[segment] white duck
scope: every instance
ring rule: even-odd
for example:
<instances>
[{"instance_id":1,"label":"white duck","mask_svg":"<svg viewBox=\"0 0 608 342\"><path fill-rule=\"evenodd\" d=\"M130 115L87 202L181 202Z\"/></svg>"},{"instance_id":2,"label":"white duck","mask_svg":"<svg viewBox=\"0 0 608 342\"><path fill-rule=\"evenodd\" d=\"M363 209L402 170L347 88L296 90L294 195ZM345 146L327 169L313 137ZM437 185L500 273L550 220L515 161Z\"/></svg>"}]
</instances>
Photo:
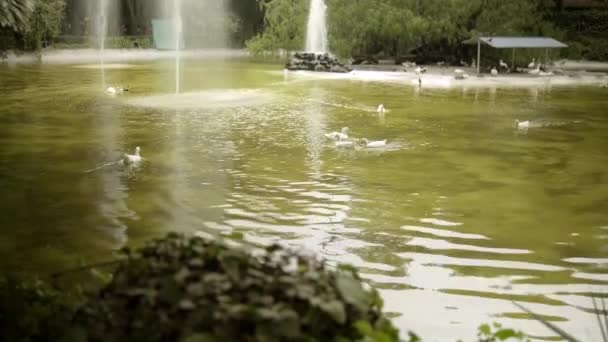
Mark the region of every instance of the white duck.
<instances>
[{"instance_id":1,"label":"white duck","mask_svg":"<svg viewBox=\"0 0 608 342\"><path fill-rule=\"evenodd\" d=\"M426 67L417 67L415 70L416 74L419 75L427 72L427 71Z\"/></svg>"},{"instance_id":2,"label":"white duck","mask_svg":"<svg viewBox=\"0 0 608 342\"><path fill-rule=\"evenodd\" d=\"M380 104L377 109L377 113L378 113L382 114L386 112L386 110L383 104Z\"/></svg>"},{"instance_id":3,"label":"white duck","mask_svg":"<svg viewBox=\"0 0 608 342\"><path fill-rule=\"evenodd\" d=\"M507 63L506 63L501 59L500 58L499 63L500 68L505 68L503 69L509 70L509 67Z\"/></svg>"},{"instance_id":4,"label":"white duck","mask_svg":"<svg viewBox=\"0 0 608 342\"><path fill-rule=\"evenodd\" d=\"M136 146L135 153L132 155L128 155L130 154L125 153L123 157L122 162L127 165L134 164L141 162L142 158L141 159L140 152L141 150L139 146L137 148Z\"/></svg>"},{"instance_id":5,"label":"white duck","mask_svg":"<svg viewBox=\"0 0 608 342\"><path fill-rule=\"evenodd\" d=\"M459 80L463 80L469 78L469 76L464 70L460 69L455 69L454 71L454 75L455 79Z\"/></svg>"},{"instance_id":6,"label":"white duck","mask_svg":"<svg viewBox=\"0 0 608 342\"><path fill-rule=\"evenodd\" d=\"M530 126L530 122L529 120L523 121L515 120L515 124L516 128L521 129L528 129Z\"/></svg>"},{"instance_id":7,"label":"white duck","mask_svg":"<svg viewBox=\"0 0 608 342\"><path fill-rule=\"evenodd\" d=\"M383 147L387 146L387 140L375 141L368 141L368 139L364 138L362 139L360 139L360 143L369 148L376 148Z\"/></svg>"},{"instance_id":8,"label":"white duck","mask_svg":"<svg viewBox=\"0 0 608 342\"><path fill-rule=\"evenodd\" d=\"M491 70L491 74L492 76L496 76L498 75L498 71L494 66Z\"/></svg>"},{"instance_id":9,"label":"white duck","mask_svg":"<svg viewBox=\"0 0 608 342\"><path fill-rule=\"evenodd\" d=\"M346 141L337 141L336 143L336 147L339 148L354 148L355 145L353 141L348 140Z\"/></svg>"},{"instance_id":10,"label":"white duck","mask_svg":"<svg viewBox=\"0 0 608 342\"><path fill-rule=\"evenodd\" d=\"M342 132L334 132L328 133L324 135L327 139L339 141L346 140L348 139L348 135L349 129L348 127L343 127L341 131Z\"/></svg>"},{"instance_id":11,"label":"white duck","mask_svg":"<svg viewBox=\"0 0 608 342\"><path fill-rule=\"evenodd\" d=\"M114 95L115 94L121 94L124 92L126 92L130 90L127 88L119 87L115 87L111 86L106 89L106 93Z\"/></svg>"},{"instance_id":12,"label":"white duck","mask_svg":"<svg viewBox=\"0 0 608 342\"><path fill-rule=\"evenodd\" d=\"M535 67L536 66L535 59L534 57L532 61L528 66L528 68L531 69Z\"/></svg>"},{"instance_id":13,"label":"white duck","mask_svg":"<svg viewBox=\"0 0 608 342\"><path fill-rule=\"evenodd\" d=\"M530 70L529 69L528 74L533 75L539 75L541 71L540 70L540 65L539 63L536 67L536 69Z\"/></svg>"}]
</instances>

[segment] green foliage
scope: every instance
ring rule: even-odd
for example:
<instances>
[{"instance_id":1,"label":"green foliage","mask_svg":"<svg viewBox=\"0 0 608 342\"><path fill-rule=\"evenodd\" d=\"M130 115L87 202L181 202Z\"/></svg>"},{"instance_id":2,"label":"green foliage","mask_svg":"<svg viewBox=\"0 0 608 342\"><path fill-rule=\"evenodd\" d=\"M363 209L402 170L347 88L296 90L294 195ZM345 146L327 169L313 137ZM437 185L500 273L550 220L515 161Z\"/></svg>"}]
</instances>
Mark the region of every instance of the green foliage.
<instances>
[{"instance_id":1,"label":"green foliage","mask_svg":"<svg viewBox=\"0 0 608 342\"><path fill-rule=\"evenodd\" d=\"M306 24L308 12L308 1L304 0L258 0L261 8L265 14L264 19L264 29L263 33L257 35L247 42L247 47L253 55L258 55L266 51L276 51L280 49L293 50L301 50L304 45L306 30Z\"/></svg>"},{"instance_id":2,"label":"green foliage","mask_svg":"<svg viewBox=\"0 0 608 342\"><path fill-rule=\"evenodd\" d=\"M381 52L394 55L409 54L414 48L442 46L453 53L461 49L461 42L481 32L498 35L520 34L537 35L545 31L552 31L552 26L543 20L538 1L522 0L391 0L327 0L330 49L339 56L346 57L359 54L367 54ZM265 31L254 39L247 46L254 52L280 49L297 50L302 48L305 34L308 0L279 0L265 1L259 0L265 11Z\"/></svg>"},{"instance_id":3,"label":"green foliage","mask_svg":"<svg viewBox=\"0 0 608 342\"><path fill-rule=\"evenodd\" d=\"M29 18L34 10L35 0L0 0L0 28L8 28L15 31L24 31L27 27Z\"/></svg>"},{"instance_id":4,"label":"green foliage","mask_svg":"<svg viewBox=\"0 0 608 342\"><path fill-rule=\"evenodd\" d=\"M24 46L26 50L37 50L43 47L44 42L50 42L60 34L61 24L65 14L65 0L37 0L34 11L27 28L24 32Z\"/></svg>"},{"instance_id":5,"label":"green foliage","mask_svg":"<svg viewBox=\"0 0 608 342\"><path fill-rule=\"evenodd\" d=\"M522 332L507 328L504 328L501 324L497 323L493 323L492 325L486 324L481 325L478 330L478 336L480 342L491 342L506 341L510 339L520 341L530 341L526 337Z\"/></svg>"},{"instance_id":6,"label":"green foliage","mask_svg":"<svg viewBox=\"0 0 608 342\"><path fill-rule=\"evenodd\" d=\"M107 48L119 49L148 48L152 48L153 45L151 37L132 37L124 36L122 37L111 37L106 39L105 46Z\"/></svg>"},{"instance_id":7,"label":"green foliage","mask_svg":"<svg viewBox=\"0 0 608 342\"><path fill-rule=\"evenodd\" d=\"M328 270L325 264L314 257L304 256L278 246L272 246L254 252L241 247L229 247L226 243L172 234L164 239L154 241L143 248L127 255L127 259L118 268L111 283L86 305L76 317L77 327L72 333L78 335L85 332L89 341L277 341L281 340L300 341L368 341L389 342L398 340L398 332L381 312L383 303L376 291L365 289L356 271L349 267L341 267L334 271Z\"/></svg>"},{"instance_id":8,"label":"green foliage","mask_svg":"<svg viewBox=\"0 0 608 342\"><path fill-rule=\"evenodd\" d=\"M548 13L548 19L564 30L564 34L563 38L569 46L563 53L563 56L572 59L578 59L597 60L604 61L608 60L608 38L605 36L608 31L608 10L607 9L592 9L569 11L561 11L553 13Z\"/></svg>"},{"instance_id":9,"label":"green foliage","mask_svg":"<svg viewBox=\"0 0 608 342\"><path fill-rule=\"evenodd\" d=\"M0 283L0 340L16 342L27 341L51 341L60 339L65 327L69 326L77 300L53 289L39 281L18 281L13 279L1 278Z\"/></svg>"}]
</instances>

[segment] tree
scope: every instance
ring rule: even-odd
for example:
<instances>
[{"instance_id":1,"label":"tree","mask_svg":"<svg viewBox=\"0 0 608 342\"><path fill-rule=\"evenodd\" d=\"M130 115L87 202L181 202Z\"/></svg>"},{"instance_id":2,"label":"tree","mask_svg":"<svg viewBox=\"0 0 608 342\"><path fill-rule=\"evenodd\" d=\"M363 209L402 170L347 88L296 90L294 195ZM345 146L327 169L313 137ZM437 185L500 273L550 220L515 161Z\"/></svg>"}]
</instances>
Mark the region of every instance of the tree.
<instances>
[{"instance_id":1,"label":"tree","mask_svg":"<svg viewBox=\"0 0 608 342\"><path fill-rule=\"evenodd\" d=\"M34 10L35 0L0 0L0 28L8 28L15 31L24 31L27 27L30 16Z\"/></svg>"},{"instance_id":2,"label":"tree","mask_svg":"<svg viewBox=\"0 0 608 342\"><path fill-rule=\"evenodd\" d=\"M35 6L34 11L27 28L24 32L24 44L26 49L33 50L37 50L41 48L44 41L50 41L58 36L61 31L61 26L65 13L65 0L37 0Z\"/></svg>"},{"instance_id":3,"label":"tree","mask_svg":"<svg viewBox=\"0 0 608 342\"><path fill-rule=\"evenodd\" d=\"M496 34L538 34L548 30L541 8L542 0L512 0L508 1L496 0L327 0L328 10L329 41L331 51L342 57L347 57L358 54L371 54L382 53L395 56L410 53L415 50L426 52L438 50L443 54L456 55L462 49L461 41L481 32ZM262 51L282 49L294 50L302 48L309 0L258 0L265 12L265 28L263 33L249 42L248 46Z\"/></svg>"},{"instance_id":4,"label":"tree","mask_svg":"<svg viewBox=\"0 0 608 342\"><path fill-rule=\"evenodd\" d=\"M306 25L306 20L308 12L308 0L258 0L259 5L264 14L264 31L248 41L247 46L254 54L261 53L265 51L276 51L280 49L295 50L299 50L303 48L304 44Z\"/></svg>"}]
</instances>

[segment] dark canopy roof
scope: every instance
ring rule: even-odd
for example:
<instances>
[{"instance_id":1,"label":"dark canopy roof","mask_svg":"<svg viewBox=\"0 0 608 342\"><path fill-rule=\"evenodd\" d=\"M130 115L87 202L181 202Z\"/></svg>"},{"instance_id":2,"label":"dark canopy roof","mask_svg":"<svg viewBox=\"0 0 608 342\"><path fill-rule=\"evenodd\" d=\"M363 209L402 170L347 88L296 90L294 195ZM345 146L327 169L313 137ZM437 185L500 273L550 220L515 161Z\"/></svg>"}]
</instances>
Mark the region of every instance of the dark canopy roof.
<instances>
[{"instance_id":1,"label":"dark canopy roof","mask_svg":"<svg viewBox=\"0 0 608 342\"><path fill-rule=\"evenodd\" d=\"M482 37L469 39L463 42L465 44L477 44L478 40L494 48L500 49L507 48L566 48L567 45L549 37L498 37Z\"/></svg>"}]
</instances>

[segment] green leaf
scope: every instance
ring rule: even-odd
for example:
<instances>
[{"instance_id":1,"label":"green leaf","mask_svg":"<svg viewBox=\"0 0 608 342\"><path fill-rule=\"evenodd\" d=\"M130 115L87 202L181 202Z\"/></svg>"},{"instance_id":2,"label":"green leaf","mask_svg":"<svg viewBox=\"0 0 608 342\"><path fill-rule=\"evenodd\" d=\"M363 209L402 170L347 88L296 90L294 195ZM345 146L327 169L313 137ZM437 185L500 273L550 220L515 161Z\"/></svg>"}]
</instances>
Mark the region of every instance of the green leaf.
<instances>
[{"instance_id":1,"label":"green leaf","mask_svg":"<svg viewBox=\"0 0 608 342\"><path fill-rule=\"evenodd\" d=\"M337 287L345 301L354 306L361 311L366 311L368 307L369 303L369 296L364 290L362 286L360 281L354 278L350 275L343 273L339 273L337 277Z\"/></svg>"},{"instance_id":2,"label":"green leaf","mask_svg":"<svg viewBox=\"0 0 608 342\"><path fill-rule=\"evenodd\" d=\"M502 341L506 340L510 338L518 338L520 337L518 333L515 330L511 329L503 329L498 331L493 335L497 338Z\"/></svg>"},{"instance_id":3,"label":"green leaf","mask_svg":"<svg viewBox=\"0 0 608 342\"><path fill-rule=\"evenodd\" d=\"M479 333L486 337L491 335L491 327L487 324L482 324L478 329Z\"/></svg>"},{"instance_id":4,"label":"green leaf","mask_svg":"<svg viewBox=\"0 0 608 342\"><path fill-rule=\"evenodd\" d=\"M419 336L412 332L408 332L409 342L420 342L421 340Z\"/></svg>"},{"instance_id":5,"label":"green leaf","mask_svg":"<svg viewBox=\"0 0 608 342\"><path fill-rule=\"evenodd\" d=\"M360 320L354 323L354 328L358 331L361 336L371 336L373 332L373 328L369 322L362 320Z\"/></svg>"},{"instance_id":6,"label":"green leaf","mask_svg":"<svg viewBox=\"0 0 608 342\"><path fill-rule=\"evenodd\" d=\"M320 304L320 309L332 317L337 323L342 324L346 323L346 314L345 309L343 303L336 300L333 300L328 302L322 301Z\"/></svg>"}]
</instances>

